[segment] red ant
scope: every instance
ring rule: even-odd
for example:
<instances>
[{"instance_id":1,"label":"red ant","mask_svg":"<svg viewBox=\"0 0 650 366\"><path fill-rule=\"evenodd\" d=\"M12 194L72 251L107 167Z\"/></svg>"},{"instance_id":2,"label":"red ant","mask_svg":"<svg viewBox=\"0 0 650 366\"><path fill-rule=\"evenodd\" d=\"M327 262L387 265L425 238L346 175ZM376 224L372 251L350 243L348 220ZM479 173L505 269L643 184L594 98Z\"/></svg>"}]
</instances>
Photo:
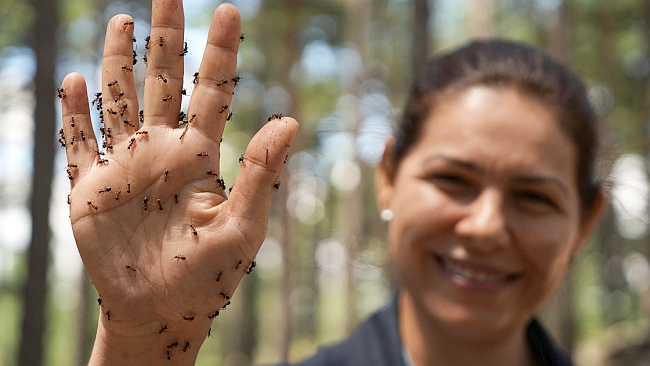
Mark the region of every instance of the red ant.
<instances>
[{"instance_id":1,"label":"red ant","mask_svg":"<svg viewBox=\"0 0 650 366\"><path fill-rule=\"evenodd\" d=\"M108 87L111 87L118 84L118 82L119 81L115 80L113 81L112 81L108 83L107 84Z\"/></svg>"},{"instance_id":2,"label":"red ant","mask_svg":"<svg viewBox=\"0 0 650 366\"><path fill-rule=\"evenodd\" d=\"M70 126L73 128L75 127L75 117L73 116L72 115L71 120Z\"/></svg>"},{"instance_id":3,"label":"red ant","mask_svg":"<svg viewBox=\"0 0 650 366\"><path fill-rule=\"evenodd\" d=\"M269 117L268 117L267 121L270 121L274 119L282 119L283 117L282 113L275 113L273 114Z\"/></svg>"},{"instance_id":4,"label":"red ant","mask_svg":"<svg viewBox=\"0 0 650 366\"><path fill-rule=\"evenodd\" d=\"M228 109L228 105L223 105L219 112L219 113L223 113L227 111Z\"/></svg>"},{"instance_id":5,"label":"red ant","mask_svg":"<svg viewBox=\"0 0 650 366\"><path fill-rule=\"evenodd\" d=\"M145 40L145 49L149 49L150 36L146 36L144 40Z\"/></svg>"},{"instance_id":6,"label":"red ant","mask_svg":"<svg viewBox=\"0 0 650 366\"><path fill-rule=\"evenodd\" d=\"M99 208L99 207L93 204L92 201L87 201L88 206L92 208L97 212Z\"/></svg>"},{"instance_id":7,"label":"red ant","mask_svg":"<svg viewBox=\"0 0 650 366\"><path fill-rule=\"evenodd\" d=\"M178 263L178 260L182 260L185 261L186 259L186 257L181 254L175 256L174 257L172 260L175 259L177 260Z\"/></svg>"},{"instance_id":8,"label":"red ant","mask_svg":"<svg viewBox=\"0 0 650 366\"><path fill-rule=\"evenodd\" d=\"M136 135L148 135L148 131L144 130L140 130L142 131L138 131L137 130Z\"/></svg>"},{"instance_id":9,"label":"red ant","mask_svg":"<svg viewBox=\"0 0 650 366\"><path fill-rule=\"evenodd\" d=\"M163 75L159 74L158 76L158 80L164 81L163 82L163 83L167 83L168 82L167 77L166 79Z\"/></svg>"},{"instance_id":10,"label":"red ant","mask_svg":"<svg viewBox=\"0 0 650 366\"><path fill-rule=\"evenodd\" d=\"M139 120L142 125L144 122L144 110L140 110L139 113ZM134 127L133 125L130 126Z\"/></svg>"},{"instance_id":11,"label":"red ant","mask_svg":"<svg viewBox=\"0 0 650 366\"><path fill-rule=\"evenodd\" d=\"M166 44L166 42L162 36L159 36L158 46L159 45L161 47L163 47L164 44Z\"/></svg>"},{"instance_id":12,"label":"red ant","mask_svg":"<svg viewBox=\"0 0 650 366\"><path fill-rule=\"evenodd\" d=\"M107 164L109 161L106 159L100 159L97 164L100 165Z\"/></svg>"},{"instance_id":13,"label":"red ant","mask_svg":"<svg viewBox=\"0 0 650 366\"><path fill-rule=\"evenodd\" d=\"M83 130L80 130L80 133L82 141L85 141L86 140L86 136Z\"/></svg>"},{"instance_id":14,"label":"red ant","mask_svg":"<svg viewBox=\"0 0 650 366\"><path fill-rule=\"evenodd\" d=\"M58 140L61 145L61 147L65 148L66 144L64 130L62 127L59 131L59 136L60 136Z\"/></svg>"},{"instance_id":15,"label":"red ant","mask_svg":"<svg viewBox=\"0 0 650 366\"><path fill-rule=\"evenodd\" d=\"M159 333L160 334L161 334L169 329L170 328L166 325L164 325L160 328Z\"/></svg>"},{"instance_id":16,"label":"red ant","mask_svg":"<svg viewBox=\"0 0 650 366\"><path fill-rule=\"evenodd\" d=\"M127 148L129 151L132 148L136 141L136 138L134 137L133 136L130 140L130 142Z\"/></svg>"},{"instance_id":17,"label":"red ant","mask_svg":"<svg viewBox=\"0 0 650 366\"><path fill-rule=\"evenodd\" d=\"M94 106L97 103L98 106L101 106L102 100L102 93L100 92L96 93L95 94L95 99L90 103ZM100 109L101 109L101 107L97 108Z\"/></svg>"},{"instance_id":18,"label":"red ant","mask_svg":"<svg viewBox=\"0 0 650 366\"><path fill-rule=\"evenodd\" d=\"M186 342L182 349L183 352L188 352L186 351L190 348L190 344L189 341L186 341Z\"/></svg>"},{"instance_id":19,"label":"red ant","mask_svg":"<svg viewBox=\"0 0 650 366\"><path fill-rule=\"evenodd\" d=\"M215 312L209 315L208 316L209 319L212 319L219 315L219 310L216 310Z\"/></svg>"},{"instance_id":20,"label":"red ant","mask_svg":"<svg viewBox=\"0 0 650 366\"><path fill-rule=\"evenodd\" d=\"M57 87L57 95L59 99L62 99L66 97L66 95L65 90L61 87Z\"/></svg>"},{"instance_id":21,"label":"red ant","mask_svg":"<svg viewBox=\"0 0 650 366\"><path fill-rule=\"evenodd\" d=\"M70 144L71 146L74 145L75 139L75 137L74 134L71 138Z\"/></svg>"},{"instance_id":22,"label":"red ant","mask_svg":"<svg viewBox=\"0 0 650 366\"><path fill-rule=\"evenodd\" d=\"M104 188L99 190L98 193L98 194L110 192L112 189L112 188L107 186L107 187Z\"/></svg>"},{"instance_id":23,"label":"red ant","mask_svg":"<svg viewBox=\"0 0 650 366\"><path fill-rule=\"evenodd\" d=\"M126 65L122 65L122 70L132 72L133 70L132 68L125 64ZM134 59L135 61L135 58Z\"/></svg>"},{"instance_id":24,"label":"red ant","mask_svg":"<svg viewBox=\"0 0 650 366\"><path fill-rule=\"evenodd\" d=\"M193 235L197 236L198 234L198 233L195 226L193 224L189 224L191 230Z\"/></svg>"}]
</instances>

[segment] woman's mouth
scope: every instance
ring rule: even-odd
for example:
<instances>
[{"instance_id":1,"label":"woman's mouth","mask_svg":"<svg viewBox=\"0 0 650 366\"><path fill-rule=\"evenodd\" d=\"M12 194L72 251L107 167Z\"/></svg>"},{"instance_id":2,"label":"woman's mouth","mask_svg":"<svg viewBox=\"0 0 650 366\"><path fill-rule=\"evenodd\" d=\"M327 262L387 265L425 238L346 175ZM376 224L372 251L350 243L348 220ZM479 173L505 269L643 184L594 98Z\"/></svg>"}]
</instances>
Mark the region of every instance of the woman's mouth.
<instances>
[{"instance_id":1,"label":"woman's mouth","mask_svg":"<svg viewBox=\"0 0 650 366\"><path fill-rule=\"evenodd\" d=\"M475 289L490 290L499 289L518 277L519 275L496 270L477 268L477 266L471 266L458 261L451 260L434 254L435 261L439 264L444 276L454 283L462 287L470 289Z\"/></svg>"}]
</instances>

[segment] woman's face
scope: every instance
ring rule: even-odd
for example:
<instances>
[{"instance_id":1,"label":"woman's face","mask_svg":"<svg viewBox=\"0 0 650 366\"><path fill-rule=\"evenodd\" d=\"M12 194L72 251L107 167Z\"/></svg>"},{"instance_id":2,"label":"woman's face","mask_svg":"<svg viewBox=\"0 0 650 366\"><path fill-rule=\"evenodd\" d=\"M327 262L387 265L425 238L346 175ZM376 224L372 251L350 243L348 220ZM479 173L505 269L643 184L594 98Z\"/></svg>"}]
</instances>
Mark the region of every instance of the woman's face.
<instances>
[{"instance_id":1,"label":"woman's face","mask_svg":"<svg viewBox=\"0 0 650 366\"><path fill-rule=\"evenodd\" d=\"M394 216L388 227L391 255L404 291L409 295L417 314L435 322L437 329L458 336L484 340L509 334L524 327L540 304L560 285L572 255L579 250L588 237L591 225L582 225L576 170L577 157L573 143L556 123L552 114L539 102L510 88L473 87L464 91L439 97L423 128L419 141L404 158L392 180L380 167L377 190L380 207L392 209Z\"/></svg>"}]
</instances>

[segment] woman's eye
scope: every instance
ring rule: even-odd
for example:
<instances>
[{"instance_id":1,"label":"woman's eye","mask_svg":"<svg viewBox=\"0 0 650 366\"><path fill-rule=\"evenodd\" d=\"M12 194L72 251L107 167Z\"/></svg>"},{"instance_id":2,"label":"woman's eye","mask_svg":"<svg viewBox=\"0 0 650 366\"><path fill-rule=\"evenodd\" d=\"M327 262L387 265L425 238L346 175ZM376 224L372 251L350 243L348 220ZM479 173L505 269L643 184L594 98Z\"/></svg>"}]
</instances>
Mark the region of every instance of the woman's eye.
<instances>
[{"instance_id":1,"label":"woman's eye","mask_svg":"<svg viewBox=\"0 0 650 366\"><path fill-rule=\"evenodd\" d=\"M452 174L437 174L433 176L433 180L440 183L454 185L469 185L469 181L461 176Z\"/></svg>"},{"instance_id":2,"label":"woman's eye","mask_svg":"<svg viewBox=\"0 0 650 366\"><path fill-rule=\"evenodd\" d=\"M524 191L519 193L519 196L524 202L537 205L541 205L551 207L556 207L554 200L545 194L533 191Z\"/></svg>"}]
</instances>

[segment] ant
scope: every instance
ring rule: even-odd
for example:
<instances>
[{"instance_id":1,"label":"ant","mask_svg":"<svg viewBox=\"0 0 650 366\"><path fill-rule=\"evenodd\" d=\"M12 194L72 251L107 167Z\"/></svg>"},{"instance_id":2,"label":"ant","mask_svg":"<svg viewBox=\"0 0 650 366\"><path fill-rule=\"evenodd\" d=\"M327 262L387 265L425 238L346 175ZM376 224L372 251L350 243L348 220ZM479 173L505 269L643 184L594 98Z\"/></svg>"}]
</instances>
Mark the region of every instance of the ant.
<instances>
[{"instance_id":1,"label":"ant","mask_svg":"<svg viewBox=\"0 0 650 366\"><path fill-rule=\"evenodd\" d=\"M78 168L78 165L73 163L71 163L66 165L70 168Z\"/></svg>"},{"instance_id":2,"label":"ant","mask_svg":"<svg viewBox=\"0 0 650 366\"><path fill-rule=\"evenodd\" d=\"M184 131L183 132L179 138L179 140L183 138L187 131L189 127L190 123L192 123L196 116L196 114L193 114L190 118L185 125Z\"/></svg>"},{"instance_id":3,"label":"ant","mask_svg":"<svg viewBox=\"0 0 650 366\"><path fill-rule=\"evenodd\" d=\"M217 276L216 278L216 282L219 282L222 277L223 273L223 271L220 271Z\"/></svg>"},{"instance_id":4,"label":"ant","mask_svg":"<svg viewBox=\"0 0 650 366\"><path fill-rule=\"evenodd\" d=\"M146 52L143 56L143 60L146 64L148 61Z\"/></svg>"},{"instance_id":5,"label":"ant","mask_svg":"<svg viewBox=\"0 0 650 366\"><path fill-rule=\"evenodd\" d=\"M208 331L207 337L211 337L211 326Z\"/></svg>"},{"instance_id":6,"label":"ant","mask_svg":"<svg viewBox=\"0 0 650 366\"><path fill-rule=\"evenodd\" d=\"M62 127L59 131L59 136L60 136L58 140L61 145L61 147L65 148L66 144L64 131Z\"/></svg>"},{"instance_id":7,"label":"ant","mask_svg":"<svg viewBox=\"0 0 650 366\"><path fill-rule=\"evenodd\" d=\"M148 197L146 196L145 195L142 201L142 206L144 210L144 211L148 211Z\"/></svg>"},{"instance_id":8,"label":"ant","mask_svg":"<svg viewBox=\"0 0 650 366\"><path fill-rule=\"evenodd\" d=\"M180 56L185 56L188 52L188 47L187 42L184 42L184 46L180 54Z\"/></svg>"},{"instance_id":9,"label":"ant","mask_svg":"<svg viewBox=\"0 0 650 366\"><path fill-rule=\"evenodd\" d=\"M137 54L135 50L133 50L133 59L132 63L133 65L137 64ZM134 42L136 41L135 37L133 37L132 40Z\"/></svg>"},{"instance_id":10,"label":"ant","mask_svg":"<svg viewBox=\"0 0 650 366\"><path fill-rule=\"evenodd\" d=\"M246 272L246 274L251 274L253 270L256 266L256 262L254 261L252 261L250 266L249 267Z\"/></svg>"},{"instance_id":11,"label":"ant","mask_svg":"<svg viewBox=\"0 0 650 366\"><path fill-rule=\"evenodd\" d=\"M240 43L244 43L243 42L245 38L244 34L242 33L240 33Z\"/></svg>"},{"instance_id":12,"label":"ant","mask_svg":"<svg viewBox=\"0 0 650 366\"><path fill-rule=\"evenodd\" d=\"M126 21L128 22L124 22L123 25L126 26L130 25L134 25L134 22L132 21Z\"/></svg>"},{"instance_id":13,"label":"ant","mask_svg":"<svg viewBox=\"0 0 650 366\"><path fill-rule=\"evenodd\" d=\"M71 138L70 144L71 146L74 145L75 139L75 137L74 134Z\"/></svg>"},{"instance_id":14,"label":"ant","mask_svg":"<svg viewBox=\"0 0 650 366\"><path fill-rule=\"evenodd\" d=\"M275 113L271 115L267 120L268 121L270 121L276 119L282 119L283 117L282 113Z\"/></svg>"},{"instance_id":15,"label":"ant","mask_svg":"<svg viewBox=\"0 0 650 366\"><path fill-rule=\"evenodd\" d=\"M230 111L227 116L226 119L226 121L230 121L232 119L233 113Z\"/></svg>"},{"instance_id":16,"label":"ant","mask_svg":"<svg viewBox=\"0 0 650 366\"><path fill-rule=\"evenodd\" d=\"M135 274L137 270L133 265L131 265L127 264L126 267L128 269L133 273Z\"/></svg>"},{"instance_id":17,"label":"ant","mask_svg":"<svg viewBox=\"0 0 650 366\"><path fill-rule=\"evenodd\" d=\"M71 197L70 193L67 197L67 204L70 205L71 203Z\"/></svg>"},{"instance_id":18,"label":"ant","mask_svg":"<svg viewBox=\"0 0 650 366\"><path fill-rule=\"evenodd\" d=\"M164 182L167 182L168 180L169 170L165 170L164 173Z\"/></svg>"},{"instance_id":19,"label":"ant","mask_svg":"<svg viewBox=\"0 0 650 366\"><path fill-rule=\"evenodd\" d=\"M122 65L122 70L131 72L134 70L131 68L127 65ZM135 58L134 59L135 61Z\"/></svg>"},{"instance_id":20,"label":"ant","mask_svg":"<svg viewBox=\"0 0 650 366\"><path fill-rule=\"evenodd\" d=\"M160 199L157 199L157 203L159 210L161 210L162 212L163 208L162 204L160 200Z\"/></svg>"},{"instance_id":21,"label":"ant","mask_svg":"<svg viewBox=\"0 0 650 366\"><path fill-rule=\"evenodd\" d=\"M195 72L193 75L193 84L197 84L198 82L199 72Z\"/></svg>"},{"instance_id":22,"label":"ant","mask_svg":"<svg viewBox=\"0 0 650 366\"><path fill-rule=\"evenodd\" d=\"M159 333L160 334L161 334L169 329L170 328L166 325L164 325L160 328Z\"/></svg>"},{"instance_id":23,"label":"ant","mask_svg":"<svg viewBox=\"0 0 650 366\"><path fill-rule=\"evenodd\" d=\"M99 306L101 307L102 305L102 300L100 296L97 300Z\"/></svg>"},{"instance_id":24,"label":"ant","mask_svg":"<svg viewBox=\"0 0 650 366\"><path fill-rule=\"evenodd\" d=\"M239 268L242 263L243 265L243 261L241 260L239 260L237 264L236 264L234 268L235 270Z\"/></svg>"},{"instance_id":25,"label":"ant","mask_svg":"<svg viewBox=\"0 0 650 366\"><path fill-rule=\"evenodd\" d=\"M215 86L222 86L220 85L228 84L228 80L227 79L223 79L215 84L217 85Z\"/></svg>"},{"instance_id":26,"label":"ant","mask_svg":"<svg viewBox=\"0 0 650 366\"><path fill-rule=\"evenodd\" d=\"M98 105L98 109L101 109L102 98L102 94L101 92L97 92L96 94L95 92L95 98L91 103L91 105L95 106L93 105L97 104Z\"/></svg>"},{"instance_id":27,"label":"ant","mask_svg":"<svg viewBox=\"0 0 650 366\"><path fill-rule=\"evenodd\" d=\"M273 186L274 190L277 191L279 190L281 183L279 180L278 182L276 182Z\"/></svg>"},{"instance_id":28,"label":"ant","mask_svg":"<svg viewBox=\"0 0 650 366\"><path fill-rule=\"evenodd\" d=\"M107 84L108 87L111 87L118 84L118 82L119 81L115 80L113 81L112 81L108 83Z\"/></svg>"},{"instance_id":29,"label":"ant","mask_svg":"<svg viewBox=\"0 0 650 366\"><path fill-rule=\"evenodd\" d=\"M73 116L72 115L71 120L70 126L73 128L75 127L75 117Z\"/></svg>"},{"instance_id":30,"label":"ant","mask_svg":"<svg viewBox=\"0 0 650 366\"><path fill-rule=\"evenodd\" d=\"M110 311L108 311L106 312L107 320L110 321L111 316L110 315Z\"/></svg>"},{"instance_id":31,"label":"ant","mask_svg":"<svg viewBox=\"0 0 650 366\"><path fill-rule=\"evenodd\" d=\"M181 254L175 256L174 257L172 260L175 259L177 260L178 263L178 260L182 260L185 261L186 259L186 257Z\"/></svg>"},{"instance_id":32,"label":"ant","mask_svg":"<svg viewBox=\"0 0 650 366\"><path fill-rule=\"evenodd\" d=\"M87 201L88 206L92 208L97 212L99 208L99 207L93 204L92 201Z\"/></svg>"},{"instance_id":33,"label":"ant","mask_svg":"<svg viewBox=\"0 0 650 366\"><path fill-rule=\"evenodd\" d=\"M115 200L119 200L121 192L121 190L118 190L118 191L115 196Z\"/></svg>"},{"instance_id":34,"label":"ant","mask_svg":"<svg viewBox=\"0 0 650 366\"><path fill-rule=\"evenodd\" d=\"M178 346L179 345L178 341L176 341L166 347L169 349L172 349Z\"/></svg>"},{"instance_id":35,"label":"ant","mask_svg":"<svg viewBox=\"0 0 650 366\"><path fill-rule=\"evenodd\" d=\"M108 112L113 115L117 115L119 113L111 108L108 108L107 111Z\"/></svg>"},{"instance_id":36,"label":"ant","mask_svg":"<svg viewBox=\"0 0 650 366\"><path fill-rule=\"evenodd\" d=\"M127 190L126 192L130 194L131 192L131 182L127 182Z\"/></svg>"},{"instance_id":37,"label":"ant","mask_svg":"<svg viewBox=\"0 0 650 366\"><path fill-rule=\"evenodd\" d=\"M191 230L193 235L197 236L198 234L198 233L195 226L193 224L189 224Z\"/></svg>"},{"instance_id":38,"label":"ant","mask_svg":"<svg viewBox=\"0 0 650 366\"><path fill-rule=\"evenodd\" d=\"M171 360L172 356L172 353L170 349L166 350L166 358L167 360Z\"/></svg>"},{"instance_id":39,"label":"ant","mask_svg":"<svg viewBox=\"0 0 650 366\"><path fill-rule=\"evenodd\" d=\"M223 113L227 111L228 109L228 105L223 105L219 112L219 113Z\"/></svg>"},{"instance_id":40,"label":"ant","mask_svg":"<svg viewBox=\"0 0 650 366\"><path fill-rule=\"evenodd\" d=\"M178 194L175 194L174 197L175 203L177 204L179 203L178 198Z\"/></svg>"},{"instance_id":41,"label":"ant","mask_svg":"<svg viewBox=\"0 0 650 366\"><path fill-rule=\"evenodd\" d=\"M125 103L120 107L120 116L124 116L126 112L128 105L129 104Z\"/></svg>"},{"instance_id":42,"label":"ant","mask_svg":"<svg viewBox=\"0 0 650 366\"><path fill-rule=\"evenodd\" d=\"M193 316L188 316L190 317L183 316L183 319L189 322L192 322L193 321L195 317Z\"/></svg>"},{"instance_id":43,"label":"ant","mask_svg":"<svg viewBox=\"0 0 650 366\"><path fill-rule=\"evenodd\" d=\"M161 36L159 36L158 46L159 45L161 47L163 47L164 43L165 45L166 43L165 39Z\"/></svg>"},{"instance_id":44,"label":"ant","mask_svg":"<svg viewBox=\"0 0 650 366\"><path fill-rule=\"evenodd\" d=\"M179 111L178 122L182 122L186 119L187 115L184 111L181 111L180 113Z\"/></svg>"},{"instance_id":45,"label":"ant","mask_svg":"<svg viewBox=\"0 0 650 366\"><path fill-rule=\"evenodd\" d=\"M162 101L165 102L169 102L167 101L171 102L173 99L171 94L168 94L163 97L162 96Z\"/></svg>"},{"instance_id":46,"label":"ant","mask_svg":"<svg viewBox=\"0 0 650 366\"><path fill-rule=\"evenodd\" d=\"M145 49L149 49L150 36L146 36L144 40L145 40Z\"/></svg>"},{"instance_id":47,"label":"ant","mask_svg":"<svg viewBox=\"0 0 650 366\"><path fill-rule=\"evenodd\" d=\"M99 165L106 164L109 162L107 159L100 159L97 164Z\"/></svg>"},{"instance_id":48,"label":"ant","mask_svg":"<svg viewBox=\"0 0 650 366\"><path fill-rule=\"evenodd\" d=\"M129 151L132 148L136 141L136 138L134 137L133 136L130 140L130 142L127 148Z\"/></svg>"},{"instance_id":49,"label":"ant","mask_svg":"<svg viewBox=\"0 0 650 366\"><path fill-rule=\"evenodd\" d=\"M231 79L233 82L235 87L238 83L241 79L241 77L237 75L235 76Z\"/></svg>"},{"instance_id":50,"label":"ant","mask_svg":"<svg viewBox=\"0 0 650 366\"><path fill-rule=\"evenodd\" d=\"M80 130L80 133L82 141L85 141L86 140L86 136L84 132L84 130Z\"/></svg>"},{"instance_id":51,"label":"ant","mask_svg":"<svg viewBox=\"0 0 650 366\"><path fill-rule=\"evenodd\" d=\"M182 349L183 352L187 352L187 351L190 347L190 343L191 342L187 341L186 342Z\"/></svg>"},{"instance_id":52,"label":"ant","mask_svg":"<svg viewBox=\"0 0 650 366\"><path fill-rule=\"evenodd\" d=\"M226 187L224 179L222 177L218 177L217 179L217 183L218 183L221 189L225 191Z\"/></svg>"},{"instance_id":53,"label":"ant","mask_svg":"<svg viewBox=\"0 0 650 366\"><path fill-rule=\"evenodd\" d=\"M208 316L209 319L212 319L219 315L219 310L216 310L215 312L209 315Z\"/></svg>"},{"instance_id":54,"label":"ant","mask_svg":"<svg viewBox=\"0 0 650 366\"><path fill-rule=\"evenodd\" d=\"M221 310L225 310L227 307L228 306L231 304L231 301L227 301L227 303L226 303L222 306Z\"/></svg>"},{"instance_id":55,"label":"ant","mask_svg":"<svg viewBox=\"0 0 650 366\"><path fill-rule=\"evenodd\" d=\"M197 153L197 156L202 157L207 157L209 156L208 153L207 153L204 151Z\"/></svg>"},{"instance_id":56,"label":"ant","mask_svg":"<svg viewBox=\"0 0 650 366\"><path fill-rule=\"evenodd\" d=\"M70 169L66 169L66 172L69 180L73 180L73 178L72 173Z\"/></svg>"},{"instance_id":57,"label":"ant","mask_svg":"<svg viewBox=\"0 0 650 366\"><path fill-rule=\"evenodd\" d=\"M217 176L218 178L218 173L212 170L210 170L206 173L209 175Z\"/></svg>"},{"instance_id":58,"label":"ant","mask_svg":"<svg viewBox=\"0 0 650 366\"><path fill-rule=\"evenodd\" d=\"M107 128L106 129L106 137L108 138L112 138L111 132L111 128L109 127Z\"/></svg>"},{"instance_id":59,"label":"ant","mask_svg":"<svg viewBox=\"0 0 650 366\"><path fill-rule=\"evenodd\" d=\"M187 91L184 87L181 92L182 95L187 96Z\"/></svg>"},{"instance_id":60,"label":"ant","mask_svg":"<svg viewBox=\"0 0 650 366\"><path fill-rule=\"evenodd\" d=\"M221 292L220 293L220 294L224 299L228 301L229 299L230 301L230 297L231 295L227 293L224 293L223 291Z\"/></svg>"},{"instance_id":61,"label":"ant","mask_svg":"<svg viewBox=\"0 0 650 366\"><path fill-rule=\"evenodd\" d=\"M140 110L139 113L139 120L142 125L144 122L144 110ZM130 126L134 127L133 125Z\"/></svg>"},{"instance_id":62,"label":"ant","mask_svg":"<svg viewBox=\"0 0 650 366\"><path fill-rule=\"evenodd\" d=\"M112 188L107 186L107 187L104 188L99 190L98 193L98 194L110 192L112 189Z\"/></svg>"},{"instance_id":63,"label":"ant","mask_svg":"<svg viewBox=\"0 0 650 366\"><path fill-rule=\"evenodd\" d=\"M137 130L136 135L148 135L148 131L144 130L140 130L142 131L138 131Z\"/></svg>"},{"instance_id":64,"label":"ant","mask_svg":"<svg viewBox=\"0 0 650 366\"><path fill-rule=\"evenodd\" d=\"M159 74L158 76L158 80L164 81L163 82L163 83L167 83L168 82L167 77L166 79L163 75Z\"/></svg>"},{"instance_id":65,"label":"ant","mask_svg":"<svg viewBox=\"0 0 650 366\"><path fill-rule=\"evenodd\" d=\"M240 164L243 163L244 159L245 161L245 156L244 154L240 155L239 160L239 162Z\"/></svg>"},{"instance_id":66,"label":"ant","mask_svg":"<svg viewBox=\"0 0 650 366\"><path fill-rule=\"evenodd\" d=\"M65 90L61 87L57 87L57 95L59 99L62 99L66 97L66 95Z\"/></svg>"}]
</instances>

